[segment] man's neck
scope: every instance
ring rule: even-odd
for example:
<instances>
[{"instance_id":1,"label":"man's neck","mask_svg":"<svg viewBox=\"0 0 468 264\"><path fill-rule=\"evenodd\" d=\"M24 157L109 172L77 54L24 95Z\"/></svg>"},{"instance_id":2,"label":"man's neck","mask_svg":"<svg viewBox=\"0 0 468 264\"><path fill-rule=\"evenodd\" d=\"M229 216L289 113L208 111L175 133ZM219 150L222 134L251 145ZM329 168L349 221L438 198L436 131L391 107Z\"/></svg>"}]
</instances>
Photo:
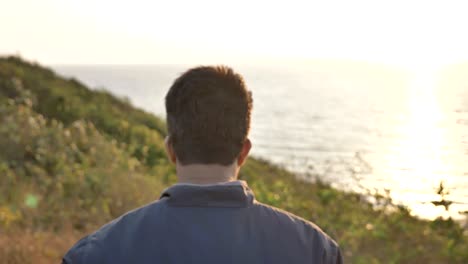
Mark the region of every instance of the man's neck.
<instances>
[{"instance_id":1,"label":"man's neck","mask_svg":"<svg viewBox=\"0 0 468 264\"><path fill-rule=\"evenodd\" d=\"M182 165L177 163L176 167L177 175L179 183L204 184L214 184L224 182L228 182L237 180L238 168L235 163L227 166L211 164L202 164Z\"/></svg>"}]
</instances>

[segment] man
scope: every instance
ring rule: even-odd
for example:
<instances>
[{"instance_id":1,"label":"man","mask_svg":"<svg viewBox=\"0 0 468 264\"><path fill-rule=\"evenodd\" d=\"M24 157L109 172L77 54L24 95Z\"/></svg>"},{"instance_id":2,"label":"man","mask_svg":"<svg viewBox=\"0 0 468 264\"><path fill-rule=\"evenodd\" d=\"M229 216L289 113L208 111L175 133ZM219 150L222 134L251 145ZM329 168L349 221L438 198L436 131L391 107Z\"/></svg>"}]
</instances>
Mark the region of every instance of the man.
<instances>
[{"instance_id":1,"label":"man","mask_svg":"<svg viewBox=\"0 0 468 264\"><path fill-rule=\"evenodd\" d=\"M219 263L342 263L340 251L336 243L312 223L286 212L257 202L246 182L237 180L237 175L251 148L251 143L248 137L252 106L251 94L247 89L242 77L226 66L213 67L200 67L189 70L175 80L166 97L167 122L169 135L165 140L168 157L175 165L179 183L165 190L158 201L130 212L106 225L96 232L80 240L64 257L64 263Z\"/></svg>"}]
</instances>

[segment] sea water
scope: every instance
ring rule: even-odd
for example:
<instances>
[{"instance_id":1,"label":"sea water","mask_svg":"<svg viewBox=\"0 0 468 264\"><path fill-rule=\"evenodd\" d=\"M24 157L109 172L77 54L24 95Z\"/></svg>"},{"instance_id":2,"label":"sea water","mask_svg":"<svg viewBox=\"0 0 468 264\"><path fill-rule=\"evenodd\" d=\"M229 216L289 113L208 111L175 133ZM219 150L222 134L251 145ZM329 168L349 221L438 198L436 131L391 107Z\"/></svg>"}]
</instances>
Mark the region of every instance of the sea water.
<instances>
[{"instance_id":1,"label":"sea water","mask_svg":"<svg viewBox=\"0 0 468 264\"><path fill-rule=\"evenodd\" d=\"M254 99L251 138L253 145L252 154L290 169L311 180L318 178L340 188L363 192L383 192L388 189L394 202L408 206L412 214L431 219L439 216L461 218L460 212L468 211L468 89L463 82L451 82L449 88L433 75L415 75L366 69L362 71L351 68L336 70L317 67L295 66L270 67L264 66L241 66L236 69L243 74ZM95 89L103 88L121 97L128 98L133 104L164 118L164 97L173 80L189 66L178 65L98 65L82 66L54 66L56 70L63 75L76 78ZM436 192L441 181L449 192L444 198L455 202L446 210L430 203L442 199Z\"/></svg>"}]
</instances>

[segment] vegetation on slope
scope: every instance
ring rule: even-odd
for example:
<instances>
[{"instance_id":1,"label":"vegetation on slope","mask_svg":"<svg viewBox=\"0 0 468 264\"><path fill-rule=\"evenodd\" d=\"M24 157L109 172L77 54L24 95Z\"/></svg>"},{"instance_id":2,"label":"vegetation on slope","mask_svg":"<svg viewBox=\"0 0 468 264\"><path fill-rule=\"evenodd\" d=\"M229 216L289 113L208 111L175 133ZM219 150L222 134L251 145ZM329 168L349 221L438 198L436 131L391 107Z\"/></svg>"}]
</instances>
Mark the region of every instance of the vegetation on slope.
<instances>
[{"instance_id":1,"label":"vegetation on slope","mask_svg":"<svg viewBox=\"0 0 468 264\"><path fill-rule=\"evenodd\" d=\"M164 154L162 140L166 133L164 122L155 116L135 108L131 104L104 91L92 91L76 80L65 80L50 70L14 57L0 58L0 260L6 263L44 263L57 262L65 252L76 240L126 211L157 199L161 191L176 181L174 168L170 165ZM251 158L240 173L240 178L249 182L258 200L289 211L316 223L341 244L346 262L359 263L468 263L468 241L463 229L450 220L423 221L410 216L406 208L393 205L388 197L376 195L377 204L370 204L363 195L340 191L320 182L308 183L296 178L293 174L267 162Z\"/></svg>"}]
</instances>

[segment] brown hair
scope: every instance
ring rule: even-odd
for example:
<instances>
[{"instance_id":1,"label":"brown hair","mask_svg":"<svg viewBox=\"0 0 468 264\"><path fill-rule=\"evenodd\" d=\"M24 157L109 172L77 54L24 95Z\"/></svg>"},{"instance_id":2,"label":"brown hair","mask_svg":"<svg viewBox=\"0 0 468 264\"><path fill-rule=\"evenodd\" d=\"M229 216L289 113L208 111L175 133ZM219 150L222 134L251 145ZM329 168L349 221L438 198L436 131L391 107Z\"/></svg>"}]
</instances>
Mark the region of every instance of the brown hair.
<instances>
[{"instance_id":1,"label":"brown hair","mask_svg":"<svg viewBox=\"0 0 468 264\"><path fill-rule=\"evenodd\" d=\"M205 164L214 164L229 165L237 158L248 135L250 126L252 103L251 93L247 89L242 76L234 72L231 68L224 66L201 66L188 70L174 81L165 98L169 138L179 162L185 165L198 163Z\"/></svg>"}]
</instances>

